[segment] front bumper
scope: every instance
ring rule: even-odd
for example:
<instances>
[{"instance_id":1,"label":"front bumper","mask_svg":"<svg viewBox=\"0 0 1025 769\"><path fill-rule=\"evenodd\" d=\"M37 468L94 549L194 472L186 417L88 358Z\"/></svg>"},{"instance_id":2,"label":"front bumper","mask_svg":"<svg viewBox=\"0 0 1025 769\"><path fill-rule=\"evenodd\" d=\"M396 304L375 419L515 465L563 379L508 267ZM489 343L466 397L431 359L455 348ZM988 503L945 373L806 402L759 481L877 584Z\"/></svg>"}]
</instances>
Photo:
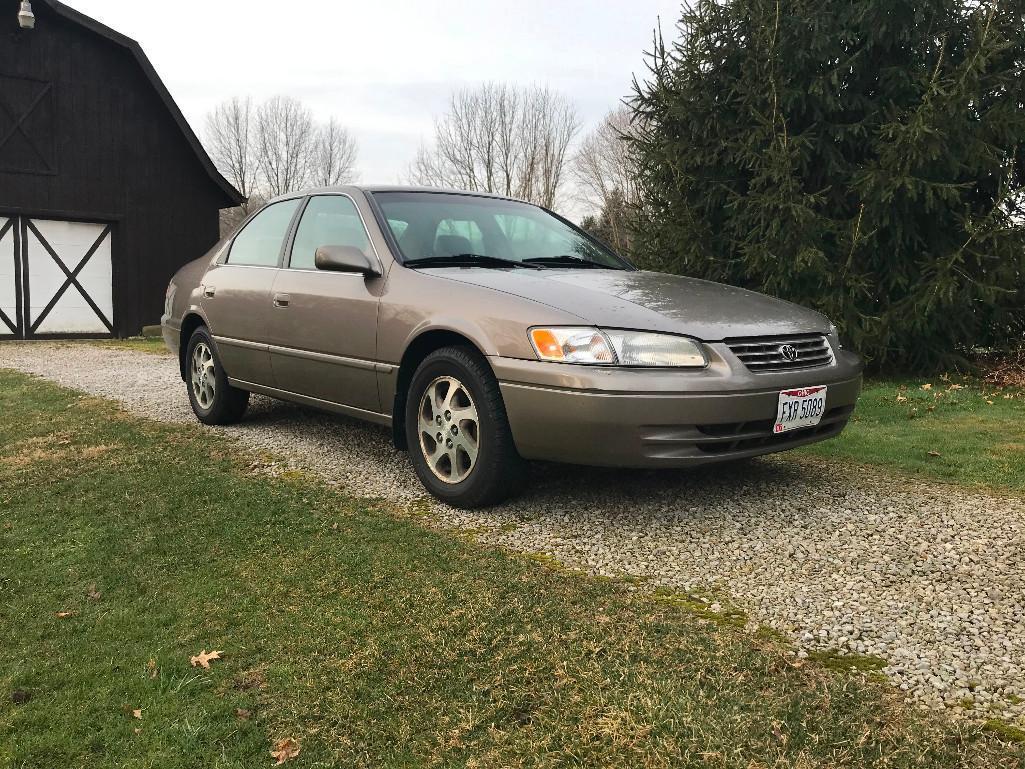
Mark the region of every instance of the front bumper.
<instances>
[{"instance_id":1,"label":"front bumper","mask_svg":"<svg viewBox=\"0 0 1025 769\"><path fill-rule=\"evenodd\" d=\"M752 374L723 347L706 370L691 372L676 370L636 370L579 366L495 357L490 359L499 381L517 450L527 459L602 466L647 468L691 466L781 451L837 436L847 424L861 390L862 364L856 355L839 350L832 365L791 372ZM826 412L819 426L772 435L780 390L814 385L828 385Z\"/></svg>"}]
</instances>

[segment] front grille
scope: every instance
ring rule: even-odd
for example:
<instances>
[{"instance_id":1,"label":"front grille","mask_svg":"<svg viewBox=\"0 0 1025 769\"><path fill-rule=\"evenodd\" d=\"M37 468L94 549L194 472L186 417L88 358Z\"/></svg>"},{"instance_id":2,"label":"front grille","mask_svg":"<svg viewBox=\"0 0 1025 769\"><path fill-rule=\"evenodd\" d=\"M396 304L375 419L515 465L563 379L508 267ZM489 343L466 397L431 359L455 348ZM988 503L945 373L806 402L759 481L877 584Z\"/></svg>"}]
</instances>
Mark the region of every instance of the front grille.
<instances>
[{"instance_id":1,"label":"front grille","mask_svg":"<svg viewBox=\"0 0 1025 769\"><path fill-rule=\"evenodd\" d=\"M826 338L820 334L809 335L745 338L725 340L728 347L752 372L771 372L807 369L830 365L833 361L832 350Z\"/></svg>"}]
</instances>

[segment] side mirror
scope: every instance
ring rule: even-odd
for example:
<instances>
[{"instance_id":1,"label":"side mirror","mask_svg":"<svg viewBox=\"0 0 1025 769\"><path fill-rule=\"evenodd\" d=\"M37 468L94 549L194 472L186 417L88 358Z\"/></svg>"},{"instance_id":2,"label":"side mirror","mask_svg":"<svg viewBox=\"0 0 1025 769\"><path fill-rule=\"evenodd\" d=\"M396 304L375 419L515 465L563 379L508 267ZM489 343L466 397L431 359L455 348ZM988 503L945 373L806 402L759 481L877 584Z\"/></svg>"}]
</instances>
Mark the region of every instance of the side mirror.
<instances>
[{"instance_id":1,"label":"side mirror","mask_svg":"<svg viewBox=\"0 0 1025 769\"><path fill-rule=\"evenodd\" d=\"M318 248L315 254L315 266L320 270L353 273L360 273L366 276L375 276L381 274L367 256L359 249L353 246L335 245L326 245Z\"/></svg>"}]
</instances>

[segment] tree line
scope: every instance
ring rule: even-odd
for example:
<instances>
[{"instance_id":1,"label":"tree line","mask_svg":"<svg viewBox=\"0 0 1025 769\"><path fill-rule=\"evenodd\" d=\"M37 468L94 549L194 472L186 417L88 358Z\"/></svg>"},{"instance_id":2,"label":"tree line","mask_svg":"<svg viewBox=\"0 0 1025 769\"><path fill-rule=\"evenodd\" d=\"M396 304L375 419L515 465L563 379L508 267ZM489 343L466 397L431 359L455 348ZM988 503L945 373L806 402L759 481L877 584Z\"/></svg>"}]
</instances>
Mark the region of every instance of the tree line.
<instances>
[{"instance_id":1,"label":"tree line","mask_svg":"<svg viewBox=\"0 0 1025 769\"><path fill-rule=\"evenodd\" d=\"M611 209L610 202L626 176L625 167L615 167L625 160L616 131L627 122L624 108L615 111L592 133L577 142L581 125L576 107L566 96L546 87L519 87L508 84L488 83L454 92L445 111L435 118L433 140L420 146L405 175L409 184L501 193L554 209L575 195L596 210ZM251 210L271 197L308 187L346 184L357 177L358 146L351 132L333 118L319 125L308 108L293 97L277 96L255 107L250 99L233 98L220 104L206 116L206 143L216 165L246 198L244 206L224 212L221 229L232 230ZM617 222L609 240L618 248L627 247L626 232ZM577 192L566 193L570 181L576 182Z\"/></svg>"}]
</instances>

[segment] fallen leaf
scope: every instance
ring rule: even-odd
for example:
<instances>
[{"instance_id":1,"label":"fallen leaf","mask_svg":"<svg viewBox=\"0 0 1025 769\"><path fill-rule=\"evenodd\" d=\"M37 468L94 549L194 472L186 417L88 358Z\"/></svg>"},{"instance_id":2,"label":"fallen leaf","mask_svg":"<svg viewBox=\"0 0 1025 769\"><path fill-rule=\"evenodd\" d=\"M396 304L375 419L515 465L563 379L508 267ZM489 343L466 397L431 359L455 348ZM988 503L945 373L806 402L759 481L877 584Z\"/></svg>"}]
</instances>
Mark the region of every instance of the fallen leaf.
<instances>
[{"instance_id":1,"label":"fallen leaf","mask_svg":"<svg viewBox=\"0 0 1025 769\"><path fill-rule=\"evenodd\" d=\"M901 403L903 403L907 401L906 397L902 395L898 395L896 398L896 402Z\"/></svg>"},{"instance_id":2,"label":"fallen leaf","mask_svg":"<svg viewBox=\"0 0 1025 769\"><path fill-rule=\"evenodd\" d=\"M951 390L959 390L963 389L963 386L959 384L953 383L949 385L948 389Z\"/></svg>"},{"instance_id":3,"label":"fallen leaf","mask_svg":"<svg viewBox=\"0 0 1025 769\"><path fill-rule=\"evenodd\" d=\"M72 611L59 611L55 613L56 617L61 619L75 616L76 612Z\"/></svg>"},{"instance_id":4,"label":"fallen leaf","mask_svg":"<svg viewBox=\"0 0 1025 769\"><path fill-rule=\"evenodd\" d=\"M292 738L287 738L277 741L270 753L271 757L277 760L275 765L280 765L299 756L301 751L301 748L296 740Z\"/></svg>"},{"instance_id":5,"label":"fallen leaf","mask_svg":"<svg viewBox=\"0 0 1025 769\"><path fill-rule=\"evenodd\" d=\"M142 709L135 709L132 711L132 715L135 719L142 720Z\"/></svg>"},{"instance_id":6,"label":"fallen leaf","mask_svg":"<svg viewBox=\"0 0 1025 769\"><path fill-rule=\"evenodd\" d=\"M192 667L200 666L205 669L210 669L210 662L221 659L221 651L215 650L207 653L205 649L198 655L190 657L190 663Z\"/></svg>"},{"instance_id":7,"label":"fallen leaf","mask_svg":"<svg viewBox=\"0 0 1025 769\"><path fill-rule=\"evenodd\" d=\"M140 728L136 728L132 730L135 735L139 735L142 733L142 729Z\"/></svg>"},{"instance_id":8,"label":"fallen leaf","mask_svg":"<svg viewBox=\"0 0 1025 769\"><path fill-rule=\"evenodd\" d=\"M251 717L251 711L247 709L237 708L235 712L237 717L241 720L249 720Z\"/></svg>"},{"instance_id":9,"label":"fallen leaf","mask_svg":"<svg viewBox=\"0 0 1025 769\"><path fill-rule=\"evenodd\" d=\"M942 456L940 452L932 450L928 452L928 455L932 457L938 457Z\"/></svg>"},{"instance_id":10,"label":"fallen leaf","mask_svg":"<svg viewBox=\"0 0 1025 769\"><path fill-rule=\"evenodd\" d=\"M987 398L985 402L989 405L994 405L994 403L992 400L988 399Z\"/></svg>"},{"instance_id":11,"label":"fallen leaf","mask_svg":"<svg viewBox=\"0 0 1025 769\"><path fill-rule=\"evenodd\" d=\"M932 389L933 385L930 383L926 383L921 386L922 391L928 391Z\"/></svg>"},{"instance_id":12,"label":"fallen leaf","mask_svg":"<svg viewBox=\"0 0 1025 769\"><path fill-rule=\"evenodd\" d=\"M147 663L147 668L149 675L149 679L155 679L159 673L158 668L156 660L151 658Z\"/></svg>"},{"instance_id":13,"label":"fallen leaf","mask_svg":"<svg viewBox=\"0 0 1025 769\"><path fill-rule=\"evenodd\" d=\"M96 584L91 584L87 591L87 596L90 600L97 601L102 597L102 593L98 590Z\"/></svg>"}]
</instances>

